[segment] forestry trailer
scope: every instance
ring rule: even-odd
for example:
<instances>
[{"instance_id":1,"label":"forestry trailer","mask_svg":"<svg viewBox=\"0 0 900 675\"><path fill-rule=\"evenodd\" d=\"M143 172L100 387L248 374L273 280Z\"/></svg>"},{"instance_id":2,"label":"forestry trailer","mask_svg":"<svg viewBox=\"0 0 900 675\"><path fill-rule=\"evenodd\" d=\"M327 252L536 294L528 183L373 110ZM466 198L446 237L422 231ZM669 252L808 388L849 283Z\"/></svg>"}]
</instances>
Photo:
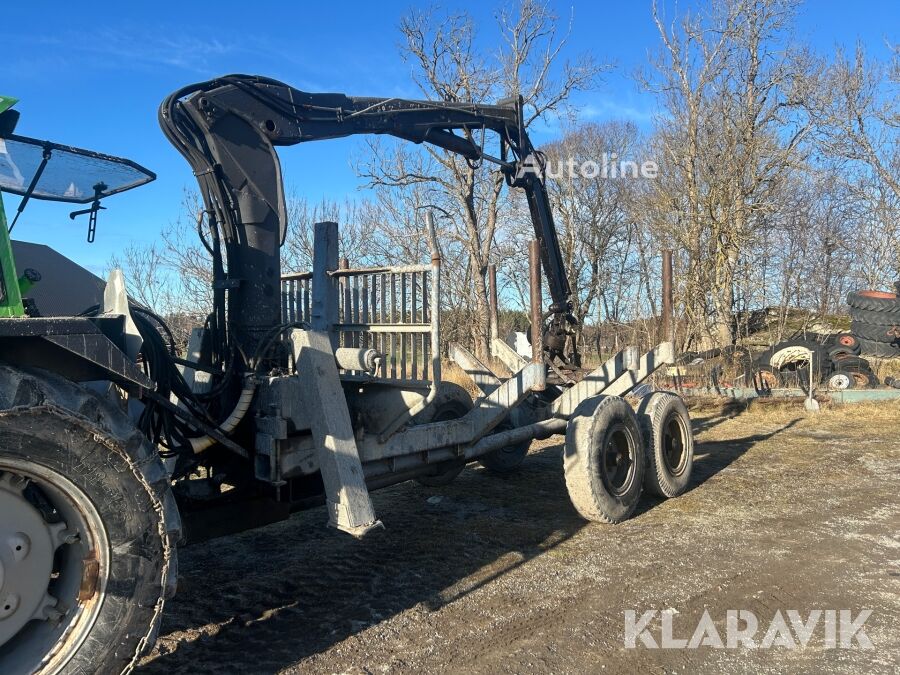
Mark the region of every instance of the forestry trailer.
<instances>
[{"instance_id":1,"label":"forestry trailer","mask_svg":"<svg viewBox=\"0 0 900 675\"><path fill-rule=\"evenodd\" d=\"M644 355L628 347L591 372L582 369L573 334L570 289L542 176L543 157L526 135L520 99L490 105L307 93L263 77L232 75L179 89L162 103L158 118L166 136L191 165L206 207L197 231L212 260L212 310L184 349L161 317L127 297L121 271L111 273L101 304L74 316L47 316L27 297L41 270L16 270L1 203L0 217L0 673L117 673L130 671L155 642L165 599L176 590L176 545L284 519L294 510L324 503L330 525L359 538L381 526L369 495L371 490L413 479L429 487L449 483L470 461L500 475L517 469L533 439L565 434L564 475L574 508L587 520L616 524L632 515L643 489L671 498L689 484L693 450L690 420L680 398L660 391L628 402L623 397L661 366L673 363L672 344L664 343ZM358 134L384 134L453 152L470 162L491 162L527 199L536 237L531 246L532 359L524 359L497 338L497 283L491 273L491 349L501 374L456 343L448 355L469 375L478 396L441 379L441 253L432 219L424 218L432 259L426 263L352 269L339 255L337 223L315 223L313 265L309 273L282 275L279 256L288 218L277 147ZM154 180L153 173L127 160L16 135L14 99L0 98L0 191L22 196L13 224L30 198L87 205L69 215L87 218L92 240L103 199ZM542 270L551 302L542 310ZM485 138L494 138L495 156L485 152Z\"/></svg>"}]
</instances>

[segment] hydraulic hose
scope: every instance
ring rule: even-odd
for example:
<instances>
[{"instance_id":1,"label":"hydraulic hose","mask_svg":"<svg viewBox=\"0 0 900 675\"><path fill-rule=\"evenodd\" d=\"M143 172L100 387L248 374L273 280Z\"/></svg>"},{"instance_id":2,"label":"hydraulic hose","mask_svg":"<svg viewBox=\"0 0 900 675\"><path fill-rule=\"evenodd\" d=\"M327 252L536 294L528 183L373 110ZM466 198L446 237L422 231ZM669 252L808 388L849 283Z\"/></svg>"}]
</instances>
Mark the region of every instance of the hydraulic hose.
<instances>
[{"instance_id":1,"label":"hydraulic hose","mask_svg":"<svg viewBox=\"0 0 900 675\"><path fill-rule=\"evenodd\" d=\"M254 377L250 376L246 379L245 385L235 406L228 418L219 426L218 431L226 435L230 434L235 430L246 414L250 407L256 388L256 383ZM198 454L215 444L216 440L211 435L206 435L201 437L188 439L194 454Z\"/></svg>"}]
</instances>

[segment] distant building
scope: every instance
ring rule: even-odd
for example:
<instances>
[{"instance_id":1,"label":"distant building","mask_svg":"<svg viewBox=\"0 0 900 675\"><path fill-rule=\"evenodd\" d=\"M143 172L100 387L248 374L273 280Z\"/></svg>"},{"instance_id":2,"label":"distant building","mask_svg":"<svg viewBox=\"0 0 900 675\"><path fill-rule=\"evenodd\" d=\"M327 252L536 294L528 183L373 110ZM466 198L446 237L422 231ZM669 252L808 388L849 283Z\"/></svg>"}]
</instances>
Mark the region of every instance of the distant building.
<instances>
[{"instance_id":1,"label":"distant building","mask_svg":"<svg viewBox=\"0 0 900 675\"><path fill-rule=\"evenodd\" d=\"M509 334L506 341L508 345L512 347L518 354L524 358L529 359L532 357L532 349L530 340L527 333L519 331L514 331Z\"/></svg>"},{"instance_id":2,"label":"distant building","mask_svg":"<svg viewBox=\"0 0 900 675\"><path fill-rule=\"evenodd\" d=\"M76 315L91 307L102 303L105 285L105 281L48 246L40 244L18 241L11 241L18 274L21 275L28 267L40 272L42 280L26 293L27 297L33 299L41 316L71 316Z\"/></svg>"}]
</instances>

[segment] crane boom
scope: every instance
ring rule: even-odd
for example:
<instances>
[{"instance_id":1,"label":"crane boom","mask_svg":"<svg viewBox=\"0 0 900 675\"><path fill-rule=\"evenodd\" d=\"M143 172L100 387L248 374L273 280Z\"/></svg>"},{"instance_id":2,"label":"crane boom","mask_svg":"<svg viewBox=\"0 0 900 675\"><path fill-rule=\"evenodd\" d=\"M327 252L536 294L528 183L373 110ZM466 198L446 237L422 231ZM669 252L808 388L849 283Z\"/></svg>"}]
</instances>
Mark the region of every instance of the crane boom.
<instances>
[{"instance_id":1,"label":"crane boom","mask_svg":"<svg viewBox=\"0 0 900 675\"><path fill-rule=\"evenodd\" d=\"M551 296L551 325L564 326L571 321L571 293L541 170L541 156L532 145L524 127L521 99L488 106L474 103L345 96L340 93L305 93L278 81L258 76L231 75L181 88L162 102L158 118L165 134L192 166L203 196L213 235L209 246L214 258L214 296L220 342L224 345L226 326L243 350L253 350L267 333L280 323L280 248L286 233L287 215L281 169L275 147L360 134L386 134L415 143L428 143L475 161L485 160L497 164L509 185L525 191ZM501 149L499 158L488 154L472 140L472 133L481 130L497 133ZM222 264L221 245L227 265Z\"/></svg>"}]
</instances>

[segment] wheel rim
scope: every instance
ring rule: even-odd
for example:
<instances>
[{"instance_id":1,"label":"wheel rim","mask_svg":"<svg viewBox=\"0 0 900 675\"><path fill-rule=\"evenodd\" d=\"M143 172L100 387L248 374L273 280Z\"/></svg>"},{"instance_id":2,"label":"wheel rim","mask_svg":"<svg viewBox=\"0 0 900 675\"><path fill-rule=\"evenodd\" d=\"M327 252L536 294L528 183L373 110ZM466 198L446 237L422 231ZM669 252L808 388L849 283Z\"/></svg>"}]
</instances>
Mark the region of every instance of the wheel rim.
<instances>
[{"instance_id":1,"label":"wheel rim","mask_svg":"<svg viewBox=\"0 0 900 675\"><path fill-rule=\"evenodd\" d=\"M624 425L618 424L610 428L605 437L602 457L603 479L608 491L615 496L621 496L627 493L633 481L635 470L635 445L631 433Z\"/></svg>"},{"instance_id":2,"label":"wheel rim","mask_svg":"<svg viewBox=\"0 0 900 675\"><path fill-rule=\"evenodd\" d=\"M882 291L872 290L857 291L857 295L864 297L878 299L897 299L897 294L895 293Z\"/></svg>"},{"instance_id":3,"label":"wheel rim","mask_svg":"<svg viewBox=\"0 0 900 675\"><path fill-rule=\"evenodd\" d=\"M764 388L770 389L777 388L778 384L778 379L774 372L762 370L757 373L758 375L760 385Z\"/></svg>"},{"instance_id":4,"label":"wheel rim","mask_svg":"<svg viewBox=\"0 0 900 675\"><path fill-rule=\"evenodd\" d=\"M11 458L0 458L0 671L57 673L67 664L90 632L102 607L109 571L109 544L99 513L83 491L66 478L48 467Z\"/></svg>"},{"instance_id":5,"label":"wheel rim","mask_svg":"<svg viewBox=\"0 0 900 675\"><path fill-rule=\"evenodd\" d=\"M849 347L853 347L856 343L856 339L851 336L844 335L840 337L838 341L841 345Z\"/></svg>"},{"instance_id":6,"label":"wheel rim","mask_svg":"<svg viewBox=\"0 0 900 675\"><path fill-rule=\"evenodd\" d=\"M663 459L667 469L673 476L680 476L685 470L687 462L687 455L685 447L686 432L683 421L678 414L670 414L663 427L662 441Z\"/></svg>"},{"instance_id":7,"label":"wheel rim","mask_svg":"<svg viewBox=\"0 0 900 675\"><path fill-rule=\"evenodd\" d=\"M869 378L867 374L862 372L853 372L852 375L856 385L861 387L865 387L869 386L870 382Z\"/></svg>"},{"instance_id":8,"label":"wheel rim","mask_svg":"<svg viewBox=\"0 0 900 675\"><path fill-rule=\"evenodd\" d=\"M832 375L829 381L830 388L837 390L845 390L851 387L851 379L849 375L843 373Z\"/></svg>"}]
</instances>

